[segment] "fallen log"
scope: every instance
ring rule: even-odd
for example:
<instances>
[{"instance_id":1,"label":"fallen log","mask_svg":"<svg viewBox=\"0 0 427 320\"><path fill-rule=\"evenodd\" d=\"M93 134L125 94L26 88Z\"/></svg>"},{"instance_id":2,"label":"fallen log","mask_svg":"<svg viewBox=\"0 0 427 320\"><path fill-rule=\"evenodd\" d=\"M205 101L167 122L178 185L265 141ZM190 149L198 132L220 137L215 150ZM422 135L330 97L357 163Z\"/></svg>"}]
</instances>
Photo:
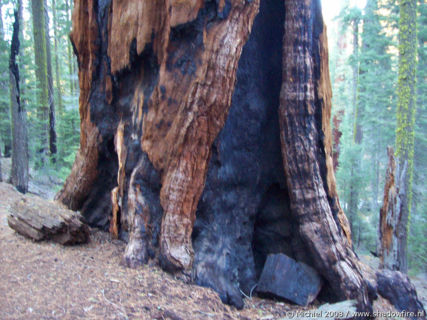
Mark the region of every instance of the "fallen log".
<instances>
[{"instance_id":1,"label":"fallen log","mask_svg":"<svg viewBox=\"0 0 427 320\"><path fill-rule=\"evenodd\" d=\"M68 245L85 243L89 241L89 228L83 221L80 213L66 209L61 204L33 196L28 197L26 196L18 200L11 206L8 218L8 225L18 233L26 237L36 241L47 240L51 240L63 245Z\"/></svg>"},{"instance_id":2,"label":"fallen log","mask_svg":"<svg viewBox=\"0 0 427 320\"><path fill-rule=\"evenodd\" d=\"M407 318L414 319L426 319L426 312L422 304L418 298L418 296L414 286L407 275L401 272L384 269L376 272L378 293L389 301L401 312L407 313Z\"/></svg>"}]
</instances>

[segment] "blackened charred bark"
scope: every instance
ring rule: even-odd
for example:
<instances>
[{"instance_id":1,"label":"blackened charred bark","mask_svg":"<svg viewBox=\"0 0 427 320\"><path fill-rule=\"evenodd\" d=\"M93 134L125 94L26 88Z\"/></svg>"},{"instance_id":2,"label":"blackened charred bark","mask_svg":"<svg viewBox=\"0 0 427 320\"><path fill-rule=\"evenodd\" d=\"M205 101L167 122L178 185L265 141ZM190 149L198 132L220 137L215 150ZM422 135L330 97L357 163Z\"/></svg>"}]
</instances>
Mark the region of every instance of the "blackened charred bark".
<instances>
[{"instance_id":1,"label":"blackened charred bark","mask_svg":"<svg viewBox=\"0 0 427 320\"><path fill-rule=\"evenodd\" d=\"M326 29L322 20L318 1L300 0L289 0L285 2L286 8L285 33L283 55L283 80L279 113L279 120L281 127L282 152L291 205L291 211L297 221L300 233L317 269L326 279L339 299L358 299L360 310L371 311L372 307L368 297L368 290L358 265L358 260L351 248L350 236L347 232L348 224L340 208L335 188L335 181L332 162L331 137L330 127L331 91L328 67L328 57L326 35Z\"/></svg>"},{"instance_id":2,"label":"blackened charred bark","mask_svg":"<svg viewBox=\"0 0 427 320\"><path fill-rule=\"evenodd\" d=\"M280 88L282 80L281 74L282 64L281 57L285 8L282 0L263 1L253 26L250 38L244 47L237 71L237 79L228 117L224 127L214 144L204 191L198 206L197 218L193 233L193 242L196 254L193 269L194 278L198 284L214 288L219 293L222 300L240 307L244 306L240 290L249 295L256 283L268 254L282 252L292 256L296 256L298 246L292 246L291 238L298 242L299 237L292 232L295 228L291 220L288 195L281 157L278 112Z\"/></svg>"},{"instance_id":3,"label":"blackened charred bark","mask_svg":"<svg viewBox=\"0 0 427 320\"><path fill-rule=\"evenodd\" d=\"M73 22L75 27L71 36L80 66L79 75L81 91L80 99L81 125L81 147L72 172L58 198L64 203L87 214L89 223L106 226L106 211L112 211L109 199L113 198L116 216L110 230L116 230L119 222L124 238L129 231L129 243L124 259L130 266L142 263L148 258L140 246L146 247L145 239L153 235L149 221L158 214L150 209L151 200L144 195L145 190L155 194L161 205L160 256L163 266L172 269L191 269L193 258L191 237L198 200L203 190L212 144L225 121L233 91L238 60L258 9L259 1L184 1L165 3L148 1L112 2L91 1L87 3L76 1ZM159 190L149 184L142 188L140 183L132 184L135 176L141 181L150 180L139 168L147 161L157 173L161 182ZM117 187L117 196L111 197L111 190Z\"/></svg>"},{"instance_id":4,"label":"blackened charred bark","mask_svg":"<svg viewBox=\"0 0 427 320\"><path fill-rule=\"evenodd\" d=\"M414 285L410 281L407 275L398 271L393 271L384 269L379 271L376 273L378 290L379 294L380 294L391 302L399 311L414 314L412 316L405 317L413 320L418 319L423 319L425 320L427 315L422 304L419 300Z\"/></svg>"},{"instance_id":5,"label":"blackened charred bark","mask_svg":"<svg viewBox=\"0 0 427 320\"><path fill-rule=\"evenodd\" d=\"M28 175L29 171L28 166L28 143L26 123L26 114L20 100L19 73L19 69L15 58L19 55L20 42L19 39L19 32L20 24L18 11L14 11L15 21L13 25L13 32L11 46L11 51L9 63L10 89L12 130L12 159L11 182L20 192L25 193L28 191Z\"/></svg>"},{"instance_id":6,"label":"blackened charred bark","mask_svg":"<svg viewBox=\"0 0 427 320\"><path fill-rule=\"evenodd\" d=\"M81 211L91 225L109 229L113 236L129 241L122 262L134 268L154 258L167 270L191 273L194 281L217 291L225 302L243 307L241 291L249 293L258 280L267 255L271 253L284 253L315 268L326 281L326 287L333 290L338 299L358 298L360 309L370 310L366 284L361 275L357 258L351 248L351 236L347 220L339 204L333 171L330 120L331 97L325 29L322 21L319 1L273 0L257 1L229 0L198 0L160 1L138 0L119 1L75 0L71 38L79 65L81 136L81 146L71 173L57 198L72 209Z\"/></svg>"}]
</instances>

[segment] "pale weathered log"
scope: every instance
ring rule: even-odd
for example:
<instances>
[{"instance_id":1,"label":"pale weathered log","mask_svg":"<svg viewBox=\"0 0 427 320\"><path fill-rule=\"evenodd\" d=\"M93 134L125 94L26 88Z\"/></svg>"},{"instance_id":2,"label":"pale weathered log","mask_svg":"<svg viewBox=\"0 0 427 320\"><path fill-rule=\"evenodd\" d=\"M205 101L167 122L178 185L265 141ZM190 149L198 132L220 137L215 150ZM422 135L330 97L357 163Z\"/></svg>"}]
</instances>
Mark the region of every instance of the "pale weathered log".
<instances>
[{"instance_id":1,"label":"pale weathered log","mask_svg":"<svg viewBox=\"0 0 427 320\"><path fill-rule=\"evenodd\" d=\"M407 275L401 272L384 269L379 271L376 273L377 281L378 293L382 296L390 301L401 313L402 311L413 314L405 318L416 319L426 319L426 312L422 304L418 298L417 293L414 286Z\"/></svg>"},{"instance_id":2,"label":"pale weathered log","mask_svg":"<svg viewBox=\"0 0 427 320\"><path fill-rule=\"evenodd\" d=\"M85 243L89 241L89 227L83 222L81 214L64 208L60 203L45 200L35 196L28 196L16 201L11 207L8 217L8 223L10 227L20 234L35 241L50 240L65 245Z\"/></svg>"}]
</instances>

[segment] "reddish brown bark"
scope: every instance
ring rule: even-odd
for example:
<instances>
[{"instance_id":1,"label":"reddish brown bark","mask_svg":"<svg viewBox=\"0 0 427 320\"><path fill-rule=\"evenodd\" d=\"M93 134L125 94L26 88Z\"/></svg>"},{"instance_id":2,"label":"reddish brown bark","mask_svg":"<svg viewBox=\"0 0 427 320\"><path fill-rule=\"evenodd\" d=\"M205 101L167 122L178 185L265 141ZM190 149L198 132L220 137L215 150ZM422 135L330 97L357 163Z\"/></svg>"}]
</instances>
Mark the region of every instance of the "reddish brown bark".
<instances>
[{"instance_id":1,"label":"reddish brown bark","mask_svg":"<svg viewBox=\"0 0 427 320\"><path fill-rule=\"evenodd\" d=\"M284 163L291 203L292 213L297 217L301 234L320 271L340 297L355 298L359 301L359 308L371 310L367 287L358 266L358 260L351 248L350 231L347 220L340 207L336 191L335 180L332 162L332 149L330 124L331 90L328 67L328 57L326 35L326 29L319 14L312 10L313 3L308 0L288 0L286 4L286 16L283 58L283 81L279 114Z\"/></svg>"},{"instance_id":2,"label":"reddish brown bark","mask_svg":"<svg viewBox=\"0 0 427 320\"><path fill-rule=\"evenodd\" d=\"M204 1L198 0L162 1L136 0L88 1L76 0L71 38L79 61L81 144L72 172L57 198L72 209L79 209L91 225L109 229L112 235L128 241L123 261L133 268L154 257L167 270L191 272L196 283L214 288L224 302L243 307L240 291L249 292L257 281L268 253L284 253L315 268L325 279L339 299L358 298L360 309L370 310L366 283L362 277L357 258L351 248L351 236L348 222L339 204L332 161L332 140L330 124L331 96L325 29L318 0L259 1L233 0Z\"/></svg>"},{"instance_id":3,"label":"reddish brown bark","mask_svg":"<svg viewBox=\"0 0 427 320\"><path fill-rule=\"evenodd\" d=\"M90 2L86 5L77 0L73 18L74 28L71 36L78 56L80 68L79 75L81 89L80 110L82 121L81 148L70 177L58 198L76 210L84 200L97 175L98 147L105 135L101 135L89 112L91 107L89 100L94 85L100 85L105 94L107 103L113 103L110 75L118 77L132 67L134 57L146 53L156 69L154 75L143 66L136 74L133 101L129 101L133 119L126 119L124 115L119 115L122 128L116 133L123 136L123 131L143 127L144 134L140 138L142 150L157 171L161 172L160 203L164 212L161 225L160 244L163 261L174 268L187 269L191 267L193 256L191 233L198 201L203 189L210 152L210 146L224 124L233 91L237 66L242 48L249 34L251 26L260 2L233 1L229 7L227 17L209 21L210 8L206 4L202 9L201 1L181 1L163 2L142 1L112 2L110 19L107 31L109 41L107 51L111 67L103 70L107 75L99 82L93 78L98 61L99 48L94 39L99 38L96 17L96 2ZM128 265L136 265L147 260L132 249L141 238L132 227L143 221L145 231L149 229L150 214L142 193L134 190L131 182L128 208L133 208L127 220L131 228L129 243L125 257ZM124 179L121 161L127 157L124 142L116 138L116 151L123 149L124 154L119 153L119 194L123 197ZM179 26L197 20L187 36L186 30L181 31ZM153 81L152 92L145 92L146 81ZM219 14L226 9L223 3L216 8ZM117 93L127 89L118 84ZM179 39L183 35L190 39ZM134 260L137 255L142 259Z\"/></svg>"}]
</instances>

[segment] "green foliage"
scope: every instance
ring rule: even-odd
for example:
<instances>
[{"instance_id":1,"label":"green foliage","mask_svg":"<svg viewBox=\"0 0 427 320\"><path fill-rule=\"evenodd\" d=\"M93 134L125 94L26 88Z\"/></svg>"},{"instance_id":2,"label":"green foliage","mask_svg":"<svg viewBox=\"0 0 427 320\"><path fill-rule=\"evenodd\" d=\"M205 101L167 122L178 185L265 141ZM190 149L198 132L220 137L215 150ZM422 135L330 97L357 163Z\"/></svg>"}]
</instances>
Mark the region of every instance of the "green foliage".
<instances>
[{"instance_id":1,"label":"green foliage","mask_svg":"<svg viewBox=\"0 0 427 320\"><path fill-rule=\"evenodd\" d=\"M45 140L41 137L47 120L40 117L40 105L37 98L41 96L41 90L37 88L34 43L34 38L31 1L23 1L23 18L21 32L21 50L18 59L21 77L21 102L27 113L27 120L29 140L30 166L39 168L35 174L47 174L56 176L64 180L70 171L79 143L79 133L78 92L74 84L72 92L68 83L77 79L76 68L71 68L73 74L69 73L69 66L76 64L74 57L67 54L71 45L68 35L71 28L71 7L72 1L61 0L51 1L46 1L50 17L55 9L56 25L50 18L50 38L53 57L58 58L58 69L52 68L55 78L57 70L59 75L58 82L54 82L55 90L58 83L62 89L61 106L56 113L56 119L58 154L58 158L56 163L45 162L44 167L40 167L40 155L39 150L45 146ZM10 50L10 38L12 15L16 4L13 0L6 1L2 0L0 6L4 23L4 34L0 38L0 146L3 154L10 140L9 89L8 61ZM56 46L55 48L53 33L56 33ZM58 95L54 95L58 106ZM51 3L55 3L54 8Z\"/></svg>"},{"instance_id":2,"label":"green foliage","mask_svg":"<svg viewBox=\"0 0 427 320\"><path fill-rule=\"evenodd\" d=\"M415 121L414 154L413 193L411 212L411 222L409 231L408 252L409 266L414 269L427 272L427 196L425 184L427 177L427 138L426 134L427 130L427 52L427 4L420 0L418 3L417 33L418 39L418 56L417 79L417 98L416 102L417 108L417 113Z\"/></svg>"},{"instance_id":3,"label":"green foliage","mask_svg":"<svg viewBox=\"0 0 427 320\"><path fill-rule=\"evenodd\" d=\"M352 224L353 238L355 245L361 249L375 250L377 240L378 218L383 196L384 180L387 163L386 147L395 143L399 155L406 154L409 158L413 157L413 190L411 220L409 231L408 254L410 267L414 270L426 270L427 244L427 196L425 184L427 173L427 84L426 80L427 6L424 0L418 0L418 57L416 95L414 90L415 82L411 80L415 76L414 51L414 33L410 31L411 26L402 26L402 21L410 21L413 26L416 18L403 12L400 27L400 45L398 45L399 23L399 2L395 0L369 0L361 15L356 9L343 8L339 17L340 31L338 44L331 47L331 70L333 82L333 113L342 119L340 129L343 134L341 138L339 164L337 175L338 190L343 207ZM358 40L360 51L355 52L353 38L354 24L357 20L361 31ZM354 80L352 73L356 66L358 70L356 89L356 98L354 98ZM360 141L355 137L360 128ZM398 67L399 49L402 53ZM406 5L411 1L405 0L400 3ZM415 118L415 96L416 100L417 114ZM351 196L357 195L356 202Z\"/></svg>"}]
</instances>

